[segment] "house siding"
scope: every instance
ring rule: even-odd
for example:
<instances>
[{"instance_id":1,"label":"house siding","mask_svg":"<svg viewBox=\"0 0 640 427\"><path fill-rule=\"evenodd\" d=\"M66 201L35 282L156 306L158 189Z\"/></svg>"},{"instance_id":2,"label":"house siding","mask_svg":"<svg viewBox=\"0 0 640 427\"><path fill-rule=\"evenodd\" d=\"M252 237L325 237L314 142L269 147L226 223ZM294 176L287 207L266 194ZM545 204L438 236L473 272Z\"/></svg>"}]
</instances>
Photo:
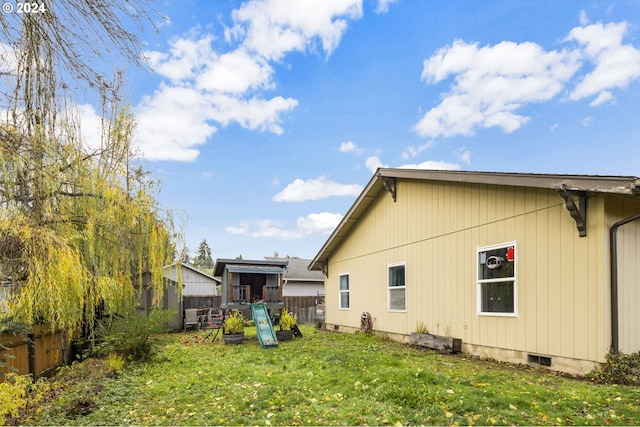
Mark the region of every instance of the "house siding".
<instances>
[{"instance_id":1,"label":"house siding","mask_svg":"<svg viewBox=\"0 0 640 427\"><path fill-rule=\"evenodd\" d=\"M283 296L289 297L290 296L316 296L324 294L324 284L322 283L307 281L295 281L294 280L285 283L283 287Z\"/></svg>"},{"instance_id":2,"label":"house siding","mask_svg":"<svg viewBox=\"0 0 640 427\"><path fill-rule=\"evenodd\" d=\"M327 306L326 324L358 328L362 312L369 312L374 320L374 330L404 336L415 330L418 321L424 322L432 334L461 338L467 351L478 352L481 348L513 353L515 358L526 358L527 353L541 354L575 361L603 362L610 345L608 283L608 228L605 223L605 203L612 204L603 194L588 194L587 236L580 238L574 222L557 192L553 190L492 185L397 179L397 202L383 189L329 260L328 277L325 282ZM477 314L477 247L515 241L517 249L517 317L481 316ZM387 265L406 261L407 312L388 312ZM350 275L350 310L338 310L338 275L346 270ZM625 245L637 245L639 232L631 236L625 228ZM636 280L639 271L625 267L627 283ZM630 324L632 315L629 308L625 313L625 322ZM638 299L638 292L627 287L634 298ZM638 265L635 257L624 265Z\"/></svg>"},{"instance_id":3,"label":"house siding","mask_svg":"<svg viewBox=\"0 0 640 427\"><path fill-rule=\"evenodd\" d=\"M216 295L216 283L210 279L189 270L183 268L183 283L186 285L183 291L183 295L188 296L209 296Z\"/></svg>"}]
</instances>

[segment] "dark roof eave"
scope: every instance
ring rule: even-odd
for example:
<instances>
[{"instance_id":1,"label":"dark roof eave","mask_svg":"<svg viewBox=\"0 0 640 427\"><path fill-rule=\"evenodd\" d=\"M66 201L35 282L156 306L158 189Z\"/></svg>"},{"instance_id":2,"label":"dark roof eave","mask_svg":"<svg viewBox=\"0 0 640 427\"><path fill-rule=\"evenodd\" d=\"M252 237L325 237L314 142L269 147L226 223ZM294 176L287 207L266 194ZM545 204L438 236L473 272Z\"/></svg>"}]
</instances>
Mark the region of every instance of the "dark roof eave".
<instances>
[{"instance_id":1,"label":"dark roof eave","mask_svg":"<svg viewBox=\"0 0 640 427\"><path fill-rule=\"evenodd\" d=\"M633 176L584 175L539 174L531 173L496 172L458 171L449 171L410 169L380 168L376 174L381 177L390 177L397 178L481 184L486 184L540 188L555 189L564 184L568 190L635 195L640 195L640 178Z\"/></svg>"},{"instance_id":2,"label":"dark roof eave","mask_svg":"<svg viewBox=\"0 0 640 427\"><path fill-rule=\"evenodd\" d=\"M285 260L283 261L254 260L234 259L217 259L214 272L214 276L221 276L223 272L224 266L229 264L242 265L270 266L275 266L285 268L289 262Z\"/></svg>"},{"instance_id":3,"label":"dark roof eave","mask_svg":"<svg viewBox=\"0 0 640 427\"><path fill-rule=\"evenodd\" d=\"M359 196L333 232L310 263L309 270L322 270L329 258L362 214L375 199L383 186L381 182L383 178L390 178L439 181L478 184L484 184L551 189L555 190L564 185L567 190L633 195L640 196L640 178L632 176L567 175L522 173L461 171L410 169L394 168L379 168L374 174Z\"/></svg>"}]
</instances>

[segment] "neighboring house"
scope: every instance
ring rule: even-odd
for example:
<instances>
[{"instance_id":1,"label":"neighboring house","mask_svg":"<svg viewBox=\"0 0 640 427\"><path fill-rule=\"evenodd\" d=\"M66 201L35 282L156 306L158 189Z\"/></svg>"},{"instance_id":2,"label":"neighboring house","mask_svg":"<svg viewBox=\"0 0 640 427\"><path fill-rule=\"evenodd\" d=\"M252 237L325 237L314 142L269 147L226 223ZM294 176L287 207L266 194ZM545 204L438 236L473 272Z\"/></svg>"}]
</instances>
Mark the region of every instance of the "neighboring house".
<instances>
[{"instance_id":1,"label":"neighboring house","mask_svg":"<svg viewBox=\"0 0 640 427\"><path fill-rule=\"evenodd\" d=\"M266 304L268 310L274 311L284 308L282 297L284 278L284 272L289 260L254 260L232 259L217 259L213 276L221 277L222 300L221 307L227 309L241 309L248 315L249 305L254 302L261 302Z\"/></svg>"},{"instance_id":2,"label":"neighboring house","mask_svg":"<svg viewBox=\"0 0 640 427\"><path fill-rule=\"evenodd\" d=\"M540 363L562 371L584 373L598 366L610 350L628 353L640 351L640 220L640 179L632 177L410 170L379 169L313 260L310 268L325 272L326 325L329 329L352 331L360 327L362 313L370 313L374 330L405 342L421 321L431 334L462 339L463 352L518 363Z\"/></svg>"},{"instance_id":3,"label":"neighboring house","mask_svg":"<svg viewBox=\"0 0 640 427\"><path fill-rule=\"evenodd\" d=\"M296 257L278 258L267 257L266 259L270 261L276 260L285 261L289 261L284 272L283 293L283 297L300 297L304 296L315 297L324 295L324 274L320 271L310 271L308 268L311 260L307 259L301 259Z\"/></svg>"},{"instance_id":4,"label":"neighboring house","mask_svg":"<svg viewBox=\"0 0 640 427\"><path fill-rule=\"evenodd\" d=\"M165 277L175 282L178 282L178 274L181 275L183 286L183 297L209 297L219 295L220 280L206 273L187 263L179 262L165 267ZM178 273L178 264L181 270Z\"/></svg>"}]
</instances>

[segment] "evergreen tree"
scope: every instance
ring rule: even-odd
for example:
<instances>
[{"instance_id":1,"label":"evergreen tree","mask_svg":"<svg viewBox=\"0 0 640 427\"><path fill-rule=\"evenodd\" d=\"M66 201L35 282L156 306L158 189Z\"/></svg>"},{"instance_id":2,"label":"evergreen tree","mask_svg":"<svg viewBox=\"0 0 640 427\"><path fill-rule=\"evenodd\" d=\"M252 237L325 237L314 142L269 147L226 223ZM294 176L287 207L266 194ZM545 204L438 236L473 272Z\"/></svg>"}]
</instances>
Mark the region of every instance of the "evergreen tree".
<instances>
[{"instance_id":1,"label":"evergreen tree","mask_svg":"<svg viewBox=\"0 0 640 427\"><path fill-rule=\"evenodd\" d=\"M198 267L213 268L214 264L211 254L211 250L205 239L203 239L199 246L198 250L197 255L194 259L194 265Z\"/></svg>"}]
</instances>

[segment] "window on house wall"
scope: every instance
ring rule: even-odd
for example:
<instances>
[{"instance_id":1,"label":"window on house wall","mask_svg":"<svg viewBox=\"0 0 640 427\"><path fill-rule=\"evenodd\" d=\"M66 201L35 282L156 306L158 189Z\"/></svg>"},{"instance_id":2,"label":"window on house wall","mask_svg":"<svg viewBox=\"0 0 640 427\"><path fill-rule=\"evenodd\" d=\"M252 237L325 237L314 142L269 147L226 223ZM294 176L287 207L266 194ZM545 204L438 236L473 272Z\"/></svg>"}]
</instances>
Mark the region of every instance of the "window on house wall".
<instances>
[{"instance_id":1,"label":"window on house wall","mask_svg":"<svg viewBox=\"0 0 640 427\"><path fill-rule=\"evenodd\" d=\"M516 278L517 268L515 242L478 248L477 253L477 259L478 279L477 283L478 293L478 313L482 315L494 315L515 316L517 312L517 283Z\"/></svg>"},{"instance_id":2,"label":"window on house wall","mask_svg":"<svg viewBox=\"0 0 640 427\"><path fill-rule=\"evenodd\" d=\"M350 297L349 278L349 274L341 274L339 277L339 299L340 297L339 308L342 309L346 309L350 308Z\"/></svg>"},{"instance_id":3,"label":"window on house wall","mask_svg":"<svg viewBox=\"0 0 640 427\"><path fill-rule=\"evenodd\" d=\"M406 276L405 271L406 267L405 263L399 264L389 265L388 270L388 289L389 311L406 311Z\"/></svg>"}]
</instances>

